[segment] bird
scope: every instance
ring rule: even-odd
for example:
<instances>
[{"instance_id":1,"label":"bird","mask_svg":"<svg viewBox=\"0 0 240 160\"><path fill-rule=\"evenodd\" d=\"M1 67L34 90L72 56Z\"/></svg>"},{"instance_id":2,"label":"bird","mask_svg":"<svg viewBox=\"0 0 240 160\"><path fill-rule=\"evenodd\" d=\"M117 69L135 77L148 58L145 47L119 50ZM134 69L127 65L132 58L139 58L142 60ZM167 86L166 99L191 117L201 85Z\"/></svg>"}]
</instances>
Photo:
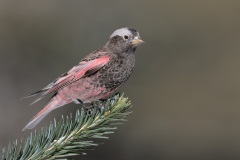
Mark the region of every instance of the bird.
<instances>
[{"instance_id":1,"label":"bird","mask_svg":"<svg viewBox=\"0 0 240 160\"><path fill-rule=\"evenodd\" d=\"M32 104L36 103L38 101L48 95L52 95L49 101L43 109L33 117L33 118L23 129L23 131L27 129L32 129L46 116L53 110L72 102L78 104L85 104L100 100L108 97L112 94L129 79L130 76L134 69L135 63L135 52L136 48L144 42L141 38L138 31L132 28L128 27L124 27L116 30L112 33L107 42L103 46L87 55L86 57L81 60L79 64L75 66L48 85L42 89L25 97L28 98L34 96L39 96Z\"/></svg>"}]
</instances>

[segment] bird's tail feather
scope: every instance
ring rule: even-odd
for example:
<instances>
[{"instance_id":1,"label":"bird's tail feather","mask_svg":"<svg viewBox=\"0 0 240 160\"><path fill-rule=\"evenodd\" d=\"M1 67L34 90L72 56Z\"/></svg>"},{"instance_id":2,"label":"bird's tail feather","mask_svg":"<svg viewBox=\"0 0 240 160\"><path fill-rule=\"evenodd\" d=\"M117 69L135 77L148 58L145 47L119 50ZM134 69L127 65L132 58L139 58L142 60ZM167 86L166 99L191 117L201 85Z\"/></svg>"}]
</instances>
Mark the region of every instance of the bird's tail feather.
<instances>
[{"instance_id":1,"label":"bird's tail feather","mask_svg":"<svg viewBox=\"0 0 240 160\"><path fill-rule=\"evenodd\" d=\"M35 100L29 105L32 105L39 101L40 100L44 97L47 90L48 89L45 89L38 91L31 94L25 97L22 97L21 100L24 99L36 96L38 96L36 100Z\"/></svg>"},{"instance_id":2,"label":"bird's tail feather","mask_svg":"<svg viewBox=\"0 0 240 160\"><path fill-rule=\"evenodd\" d=\"M53 110L62 106L66 104L72 102L70 101L65 101L61 99L57 94L56 96L54 96L44 108L37 114L35 116L23 129L23 131L27 129L32 129L46 116Z\"/></svg>"}]
</instances>

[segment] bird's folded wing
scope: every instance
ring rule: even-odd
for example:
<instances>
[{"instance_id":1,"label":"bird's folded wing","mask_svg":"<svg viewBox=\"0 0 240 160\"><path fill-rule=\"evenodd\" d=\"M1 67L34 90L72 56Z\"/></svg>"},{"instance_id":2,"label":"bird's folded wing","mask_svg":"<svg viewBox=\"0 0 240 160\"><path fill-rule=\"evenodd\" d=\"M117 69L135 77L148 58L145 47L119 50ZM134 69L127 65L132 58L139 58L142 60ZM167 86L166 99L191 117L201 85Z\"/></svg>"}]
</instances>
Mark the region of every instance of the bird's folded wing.
<instances>
[{"instance_id":1,"label":"bird's folded wing","mask_svg":"<svg viewBox=\"0 0 240 160\"><path fill-rule=\"evenodd\" d=\"M51 94L51 93L55 93L59 90L71 84L76 81L85 76L88 76L95 73L105 65L109 62L110 58L108 55L104 55L101 57L99 57L90 61L81 61L78 65L74 67L70 70L51 83L41 90L34 93L28 96L29 97L31 97L36 95L40 95L40 96L37 100L32 103L34 103L38 101L45 96Z\"/></svg>"}]
</instances>

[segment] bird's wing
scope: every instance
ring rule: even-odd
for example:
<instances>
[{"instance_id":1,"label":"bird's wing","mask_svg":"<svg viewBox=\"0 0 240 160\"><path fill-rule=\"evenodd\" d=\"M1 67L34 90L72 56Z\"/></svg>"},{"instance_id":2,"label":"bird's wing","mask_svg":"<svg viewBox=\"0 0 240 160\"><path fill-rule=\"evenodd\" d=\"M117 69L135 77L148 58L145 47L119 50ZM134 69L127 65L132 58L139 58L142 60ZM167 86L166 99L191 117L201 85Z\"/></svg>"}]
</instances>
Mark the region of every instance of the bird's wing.
<instances>
[{"instance_id":1,"label":"bird's wing","mask_svg":"<svg viewBox=\"0 0 240 160\"><path fill-rule=\"evenodd\" d=\"M36 95L40 95L38 99L33 102L32 104L35 103L41 99L45 96L51 94L51 93L55 93L59 90L69 85L85 76L88 76L95 73L105 65L109 62L110 58L109 55L106 54L102 56L95 59L93 59L89 61L82 61L76 66L75 66L70 70L62 75L54 81L41 90L31 94L25 98L31 97Z\"/></svg>"}]
</instances>

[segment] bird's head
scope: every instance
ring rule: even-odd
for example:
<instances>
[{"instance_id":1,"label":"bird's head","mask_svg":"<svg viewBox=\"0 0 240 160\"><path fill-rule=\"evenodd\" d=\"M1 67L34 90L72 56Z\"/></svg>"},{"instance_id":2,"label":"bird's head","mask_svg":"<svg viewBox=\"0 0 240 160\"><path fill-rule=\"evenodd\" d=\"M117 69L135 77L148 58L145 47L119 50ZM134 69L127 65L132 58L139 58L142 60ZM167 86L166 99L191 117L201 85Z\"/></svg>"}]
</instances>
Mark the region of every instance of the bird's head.
<instances>
[{"instance_id":1,"label":"bird's head","mask_svg":"<svg viewBox=\"0 0 240 160\"><path fill-rule=\"evenodd\" d=\"M113 32L108 41L106 45L108 48L115 52L121 53L122 52L135 51L135 49L141 44L145 42L141 39L139 34L137 30L131 28L127 28L127 27L125 28L117 29L117 30Z\"/></svg>"}]
</instances>

